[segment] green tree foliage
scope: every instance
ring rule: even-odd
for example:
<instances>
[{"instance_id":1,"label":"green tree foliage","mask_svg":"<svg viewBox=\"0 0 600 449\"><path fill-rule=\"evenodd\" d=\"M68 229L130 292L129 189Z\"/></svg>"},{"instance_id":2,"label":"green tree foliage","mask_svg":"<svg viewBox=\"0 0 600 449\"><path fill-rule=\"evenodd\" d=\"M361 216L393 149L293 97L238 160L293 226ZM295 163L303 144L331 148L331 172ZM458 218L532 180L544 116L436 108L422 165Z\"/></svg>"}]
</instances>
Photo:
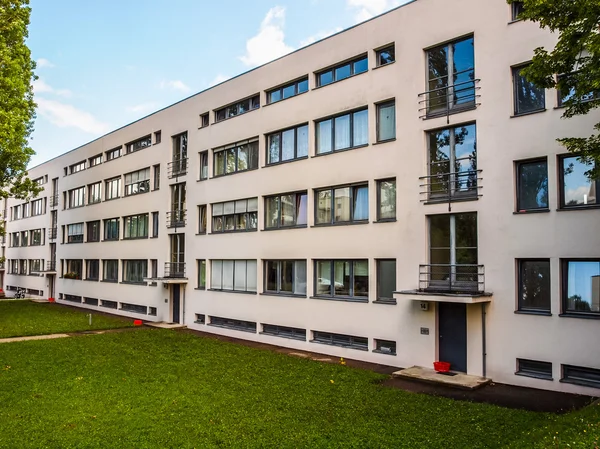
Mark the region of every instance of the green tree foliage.
<instances>
[{"instance_id":1,"label":"green tree foliage","mask_svg":"<svg viewBox=\"0 0 600 449\"><path fill-rule=\"evenodd\" d=\"M524 11L519 14L519 18L532 21L558 34L558 42L552 51L542 48L535 49L531 65L524 70L524 74L528 80L540 87L547 88L555 88L562 92L563 98L568 98L563 104L567 107L562 117L569 118L579 115L584 115L596 108L600 107L600 0L523 0ZM589 165L588 176L596 179L600 177L600 134L596 133L588 137L567 137L558 139L569 151L580 155L581 161ZM600 122L593 127L600 132ZM507 0L510 5L517 0Z\"/></svg>"},{"instance_id":2,"label":"green tree foliage","mask_svg":"<svg viewBox=\"0 0 600 449\"><path fill-rule=\"evenodd\" d=\"M28 5L30 0L0 0L0 198L15 197L25 199L37 194L40 189L27 176L27 165L34 153L28 144L28 140L33 130L36 106L33 99L32 81L36 78L34 74L35 64L25 43L27 37L31 10ZM0 221L0 233L5 232Z\"/></svg>"}]
</instances>

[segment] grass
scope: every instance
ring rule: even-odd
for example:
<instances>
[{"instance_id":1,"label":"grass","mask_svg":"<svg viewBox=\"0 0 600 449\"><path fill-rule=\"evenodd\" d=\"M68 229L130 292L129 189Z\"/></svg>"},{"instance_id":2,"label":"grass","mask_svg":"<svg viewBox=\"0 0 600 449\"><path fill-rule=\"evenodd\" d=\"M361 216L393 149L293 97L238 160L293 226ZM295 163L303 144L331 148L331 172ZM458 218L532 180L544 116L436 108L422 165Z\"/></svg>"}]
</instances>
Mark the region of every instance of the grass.
<instances>
[{"instance_id":1,"label":"grass","mask_svg":"<svg viewBox=\"0 0 600 449\"><path fill-rule=\"evenodd\" d=\"M36 303L28 301L2 300L0 304L0 338L49 334L128 327L132 326L133 320L97 314L93 314L91 327L89 324L88 311L70 309L57 304L47 303Z\"/></svg>"},{"instance_id":2,"label":"grass","mask_svg":"<svg viewBox=\"0 0 600 449\"><path fill-rule=\"evenodd\" d=\"M141 448L254 447L460 448L511 447L538 448L569 447L594 448L599 439L600 406L593 406L567 415L553 415L506 409L486 404L476 404L411 393L379 386L382 375L337 364L327 364L169 330L141 329L133 332L78 336L66 339L0 344L0 447L18 448L131 447Z\"/></svg>"}]
</instances>

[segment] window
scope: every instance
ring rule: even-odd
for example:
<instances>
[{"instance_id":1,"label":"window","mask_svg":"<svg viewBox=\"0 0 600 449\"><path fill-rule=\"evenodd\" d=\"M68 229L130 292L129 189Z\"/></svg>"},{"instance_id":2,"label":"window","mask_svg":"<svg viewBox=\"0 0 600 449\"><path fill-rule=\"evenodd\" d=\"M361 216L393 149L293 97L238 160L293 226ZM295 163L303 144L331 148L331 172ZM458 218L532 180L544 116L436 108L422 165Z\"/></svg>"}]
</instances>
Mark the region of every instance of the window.
<instances>
[{"instance_id":1,"label":"window","mask_svg":"<svg viewBox=\"0 0 600 449\"><path fill-rule=\"evenodd\" d=\"M143 149L148 147L152 145L151 139L151 135L148 135L144 137L132 142L127 144L126 147L126 154L129 154Z\"/></svg>"},{"instance_id":2,"label":"window","mask_svg":"<svg viewBox=\"0 0 600 449\"><path fill-rule=\"evenodd\" d=\"M93 260L86 260L86 280L89 280L98 281L99 277L99 260L95 259Z\"/></svg>"},{"instance_id":3,"label":"window","mask_svg":"<svg viewBox=\"0 0 600 449\"><path fill-rule=\"evenodd\" d=\"M558 107L565 107L574 104L579 104L588 102L594 100L600 99L600 89L591 90L578 97L574 86L583 82L579 80L579 72L574 72L567 74L558 76L559 87L562 83L567 83L570 89L558 88L557 92L558 96Z\"/></svg>"},{"instance_id":4,"label":"window","mask_svg":"<svg viewBox=\"0 0 600 449\"><path fill-rule=\"evenodd\" d=\"M242 231L253 231L257 229L258 217L258 198L247 199L213 204L212 209L213 222L212 231L214 233Z\"/></svg>"},{"instance_id":5,"label":"window","mask_svg":"<svg viewBox=\"0 0 600 449\"><path fill-rule=\"evenodd\" d=\"M172 165L173 175L181 174L179 175L186 174L187 164L188 132L184 132L172 137L173 148L172 161Z\"/></svg>"},{"instance_id":6,"label":"window","mask_svg":"<svg viewBox=\"0 0 600 449\"><path fill-rule=\"evenodd\" d=\"M267 135L267 165L308 157L308 124L274 133Z\"/></svg>"},{"instance_id":7,"label":"window","mask_svg":"<svg viewBox=\"0 0 600 449\"><path fill-rule=\"evenodd\" d=\"M100 240L100 221L90 221L92 222L87 222L87 242L99 242Z\"/></svg>"},{"instance_id":8,"label":"window","mask_svg":"<svg viewBox=\"0 0 600 449\"><path fill-rule=\"evenodd\" d=\"M341 334L337 334L318 331L313 331L313 338L312 342L344 347L352 349L364 350L368 350L368 339L364 337L359 337Z\"/></svg>"},{"instance_id":9,"label":"window","mask_svg":"<svg viewBox=\"0 0 600 449\"><path fill-rule=\"evenodd\" d=\"M118 307L118 303L115 301L105 300L101 300L101 302L100 306L103 307L114 309L117 309Z\"/></svg>"},{"instance_id":10,"label":"window","mask_svg":"<svg viewBox=\"0 0 600 449\"><path fill-rule=\"evenodd\" d=\"M265 292L280 294L297 295L306 296L306 280L307 272L305 260L269 260L265 262L265 281L264 286Z\"/></svg>"},{"instance_id":11,"label":"window","mask_svg":"<svg viewBox=\"0 0 600 449\"><path fill-rule=\"evenodd\" d=\"M258 94L251 97L221 108L214 111L215 115L215 122L219 122L224 120L230 118L243 114L256 109L260 107L260 95Z\"/></svg>"},{"instance_id":12,"label":"window","mask_svg":"<svg viewBox=\"0 0 600 449\"><path fill-rule=\"evenodd\" d=\"M369 212L368 185L346 186L315 190L316 206L315 225L328 225L344 223L355 223L368 221Z\"/></svg>"},{"instance_id":13,"label":"window","mask_svg":"<svg viewBox=\"0 0 600 449\"><path fill-rule=\"evenodd\" d=\"M88 159L89 167L93 167L101 164L102 162L102 154L98 154L98 155L92 157Z\"/></svg>"},{"instance_id":14,"label":"window","mask_svg":"<svg viewBox=\"0 0 600 449\"><path fill-rule=\"evenodd\" d=\"M522 376L537 378L539 379L552 380L552 363L548 362L530 360L522 359L517 359L517 370L515 374Z\"/></svg>"},{"instance_id":15,"label":"window","mask_svg":"<svg viewBox=\"0 0 600 449\"><path fill-rule=\"evenodd\" d=\"M101 182L98 182L88 185L88 204L93 204L101 202Z\"/></svg>"},{"instance_id":16,"label":"window","mask_svg":"<svg viewBox=\"0 0 600 449\"><path fill-rule=\"evenodd\" d=\"M437 200L446 201L450 198L478 197L477 147L476 138L476 124L471 124L453 128L448 128L428 133L429 153L429 172L428 181L429 199L433 201Z\"/></svg>"},{"instance_id":17,"label":"window","mask_svg":"<svg viewBox=\"0 0 600 449\"><path fill-rule=\"evenodd\" d=\"M39 186L43 185L44 183L44 177L41 177L34 179L32 182Z\"/></svg>"},{"instance_id":18,"label":"window","mask_svg":"<svg viewBox=\"0 0 600 449\"><path fill-rule=\"evenodd\" d=\"M515 110L514 114L518 115L545 110L545 92L544 88L539 88L525 78L521 71L527 66L512 67L513 77Z\"/></svg>"},{"instance_id":19,"label":"window","mask_svg":"<svg viewBox=\"0 0 600 449\"><path fill-rule=\"evenodd\" d=\"M21 219L21 206L14 206L14 220L18 220Z\"/></svg>"},{"instance_id":20,"label":"window","mask_svg":"<svg viewBox=\"0 0 600 449\"><path fill-rule=\"evenodd\" d=\"M472 36L432 48L426 51L428 64L428 90L426 100L426 116L459 112L476 106L476 97L474 59L474 40Z\"/></svg>"},{"instance_id":21,"label":"window","mask_svg":"<svg viewBox=\"0 0 600 449\"><path fill-rule=\"evenodd\" d=\"M93 306L98 306L98 302L99 302L97 298L93 298L85 297L83 299L84 304L90 305Z\"/></svg>"},{"instance_id":22,"label":"window","mask_svg":"<svg viewBox=\"0 0 600 449\"><path fill-rule=\"evenodd\" d=\"M246 321L227 318L218 317L214 316L209 316L210 321L209 325L219 327L228 328L240 331L249 332L255 333L257 328L257 323L255 322Z\"/></svg>"},{"instance_id":23,"label":"window","mask_svg":"<svg viewBox=\"0 0 600 449\"><path fill-rule=\"evenodd\" d=\"M389 179L377 181L377 214L378 212L377 221L396 221L396 179Z\"/></svg>"},{"instance_id":24,"label":"window","mask_svg":"<svg viewBox=\"0 0 600 449\"><path fill-rule=\"evenodd\" d=\"M110 219L104 220L104 240L106 241L115 240L119 240L119 219L117 218Z\"/></svg>"},{"instance_id":25,"label":"window","mask_svg":"<svg viewBox=\"0 0 600 449\"><path fill-rule=\"evenodd\" d=\"M256 260L211 260L211 289L215 290L232 291L253 292L257 292L257 265Z\"/></svg>"},{"instance_id":26,"label":"window","mask_svg":"<svg viewBox=\"0 0 600 449\"><path fill-rule=\"evenodd\" d=\"M391 63L395 61L395 44L392 44L386 47L376 50L376 66L378 67L386 65Z\"/></svg>"},{"instance_id":27,"label":"window","mask_svg":"<svg viewBox=\"0 0 600 449\"><path fill-rule=\"evenodd\" d=\"M115 259L116 260L103 260L103 281L110 282L118 282L118 269L119 261Z\"/></svg>"},{"instance_id":28,"label":"window","mask_svg":"<svg viewBox=\"0 0 600 449\"><path fill-rule=\"evenodd\" d=\"M44 212L44 208L43 199L39 199L31 202L31 216L38 216L43 214Z\"/></svg>"},{"instance_id":29,"label":"window","mask_svg":"<svg viewBox=\"0 0 600 449\"><path fill-rule=\"evenodd\" d=\"M23 247L29 246L28 239L28 232L26 231L21 231L21 246L25 246Z\"/></svg>"},{"instance_id":30,"label":"window","mask_svg":"<svg viewBox=\"0 0 600 449\"><path fill-rule=\"evenodd\" d=\"M377 107L377 142L381 142L389 140L395 139L396 135L395 106L395 100L378 104Z\"/></svg>"},{"instance_id":31,"label":"window","mask_svg":"<svg viewBox=\"0 0 600 449\"><path fill-rule=\"evenodd\" d=\"M31 230L31 237L30 241L32 246L38 246L42 244L42 233L41 229Z\"/></svg>"},{"instance_id":32,"label":"window","mask_svg":"<svg viewBox=\"0 0 600 449\"><path fill-rule=\"evenodd\" d=\"M75 260L67 259L66 261L65 259L67 272L62 276L66 278L81 280L82 278L82 260Z\"/></svg>"},{"instance_id":33,"label":"window","mask_svg":"<svg viewBox=\"0 0 600 449\"><path fill-rule=\"evenodd\" d=\"M67 227L67 237L68 235L67 243L83 243L84 233L83 223L77 223L75 224L69 224Z\"/></svg>"},{"instance_id":34,"label":"window","mask_svg":"<svg viewBox=\"0 0 600 449\"><path fill-rule=\"evenodd\" d=\"M205 205L202 205L198 206L199 218L198 234L206 234L207 230L207 206Z\"/></svg>"},{"instance_id":35,"label":"window","mask_svg":"<svg viewBox=\"0 0 600 449\"><path fill-rule=\"evenodd\" d=\"M319 87L324 86L367 71L368 69L368 60L367 55L363 55L353 60L316 73L317 85Z\"/></svg>"},{"instance_id":36,"label":"window","mask_svg":"<svg viewBox=\"0 0 600 449\"><path fill-rule=\"evenodd\" d=\"M354 298L358 300L367 301L369 290L369 269L367 260L317 260L315 263L315 296L324 297Z\"/></svg>"},{"instance_id":37,"label":"window","mask_svg":"<svg viewBox=\"0 0 600 449\"><path fill-rule=\"evenodd\" d=\"M600 204L600 199L598 195L600 191L600 180L590 180L586 172L594 167L579 162L576 156L564 156L559 159L561 190L560 188L561 200L561 208L582 207Z\"/></svg>"},{"instance_id":38,"label":"window","mask_svg":"<svg viewBox=\"0 0 600 449\"><path fill-rule=\"evenodd\" d=\"M123 260L123 282L128 283L143 283L145 278L147 277L147 260Z\"/></svg>"},{"instance_id":39,"label":"window","mask_svg":"<svg viewBox=\"0 0 600 449\"><path fill-rule=\"evenodd\" d=\"M153 185L154 190L159 190L160 186L160 164L158 164L153 166L154 174L154 187Z\"/></svg>"},{"instance_id":40,"label":"window","mask_svg":"<svg viewBox=\"0 0 600 449\"><path fill-rule=\"evenodd\" d=\"M157 144L161 143L162 135L161 130L154 132L154 144Z\"/></svg>"},{"instance_id":41,"label":"window","mask_svg":"<svg viewBox=\"0 0 600 449\"><path fill-rule=\"evenodd\" d=\"M549 206L548 197L548 177L547 158L517 162L517 211L522 212L534 210L547 210Z\"/></svg>"},{"instance_id":42,"label":"window","mask_svg":"<svg viewBox=\"0 0 600 449\"><path fill-rule=\"evenodd\" d=\"M563 313L568 314L590 315L600 316L600 260L562 260L562 272L563 284L562 288L563 302Z\"/></svg>"},{"instance_id":43,"label":"window","mask_svg":"<svg viewBox=\"0 0 600 449\"><path fill-rule=\"evenodd\" d=\"M513 21L522 20L519 18L520 14L524 11L524 2L522 1L514 1L511 5L511 16Z\"/></svg>"},{"instance_id":44,"label":"window","mask_svg":"<svg viewBox=\"0 0 600 449\"><path fill-rule=\"evenodd\" d=\"M518 289L518 307L519 311L541 312L545 312L549 313L551 309L551 292L550 269L550 259L529 260L523 259L518 261L518 270L519 274Z\"/></svg>"},{"instance_id":45,"label":"window","mask_svg":"<svg viewBox=\"0 0 600 449\"><path fill-rule=\"evenodd\" d=\"M43 263L42 259L31 259L28 264L29 266L29 274L36 274L40 272L43 265Z\"/></svg>"},{"instance_id":46,"label":"window","mask_svg":"<svg viewBox=\"0 0 600 449\"><path fill-rule=\"evenodd\" d=\"M206 287L206 261L204 260L197 260L198 280L198 289L205 289Z\"/></svg>"},{"instance_id":47,"label":"window","mask_svg":"<svg viewBox=\"0 0 600 449\"><path fill-rule=\"evenodd\" d=\"M288 338L302 341L306 341L306 330L297 328L275 325L263 324L263 329L262 334L280 337L284 338Z\"/></svg>"},{"instance_id":48,"label":"window","mask_svg":"<svg viewBox=\"0 0 600 449\"><path fill-rule=\"evenodd\" d=\"M113 149L108 151L107 150L105 154L106 156L106 160L109 161L113 160L120 157L121 155L121 151L122 147L120 147Z\"/></svg>"},{"instance_id":49,"label":"window","mask_svg":"<svg viewBox=\"0 0 600 449\"><path fill-rule=\"evenodd\" d=\"M121 177L117 177L105 181L105 200L109 200L119 198L121 186Z\"/></svg>"},{"instance_id":50,"label":"window","mask_svg":"<svg viewBox=\"0 0 600 449\"><path fill-rule=\"evenodd\" d=\"M157 212L152 212L152 236L153 238L157 238L159 234L159 213Z\"/></svg>"},{"instance_id":51,"label":"window","mask_svg":"<svg viewBox=\"0 0 600 449\"><path fill-rule=\"evenodd\" d=\"M15 247L19 247L20 245L20 234L17 232L13 233L12 234L12 246Z\"/></svg>"},{"instance_id":52,"label":"window","mask_svg":"<svg viewBox=\"0 0 600 449\"><path fill-rule=\"evenodd\" d=\"M145 193L150 191L150 168L146 168L141 170L125 174L125 196L135 195L136 194Z\"/></svg>"},{"instance_id":53,"label":"window","mask_svg":"<svg viewBox=\"0 0 600 449\"><path fill-rule=\"evenodd\" d=\"M151 262L151 278L153 279L157 279L158 277L158 260L156 259L152 259ZM155 286L158 284L155 282L153 282L150 284Z\"/></svg>"},{"instance_id":54,"label":"window","mask_svg":"<svg viewBox=\"0 0 600 449\"><path fill-rule=\"evenodd\" d=\"M75 189L69 190L68 195L69 204L68 209L73 208L80 207L85 205L85 187L81 187Z\"/></svg>"},{"instance_id":55,"label":"window","mask_svg":"<svg viewBox=\"0 0 600 449\"><path fill-rule=\"evenodd\" d=\"M200 115L200 128L203 128L209 126L209 112L207 112L205 113Z\"/></svg>"},{"instance_id":56,"label":"window","mask_svg":"<svg viewBox=\"0 0 600 449\"><path fill-rule=\"evenodd\" d=\"M124 234L123 239L148 238L148 214L139 214L141 215L128 216L123 218L124 228Z\"/></svg>"},{"instance_id":57,"label":"window","mask_svg":"<svg viewBox=\"0 0 600 449\"><path fill-rule=\"evenodd\" d=\"M214 167L213 174L215 177L224 175L258 168L258 140L246 141L219 148L213 150L214 162Z\"/></svg>"},{"instance_id":58,"label":"window","mask_svg":"<svg viewBox=\"0 0 600 449\"><path fill-rule=\"evenodd\" d=\"M561 382L596 388L600 388L600 369L598 369L567 365L562 365L562 375Z\"/></svg>"},{"instance_id":59,"label":"window","mask_svg":"<svg viewBox=\"0 0 600 449\"><path fill-rule=\"evenodd\" d=\"M195 314L195 321L193 321L197 324L205 324L206 322L206 318L205 314Z\"/></svg>"},{"instance_id":60,"label":"window","mask_svg":"<svg viewBox=\"0 0 600 449\"><path fill-rule=\"evenodd\" d=\"M27 218L30 217L30 203L26 203L22 205L23 211L23 218Z\"/></svg>"},{"instance_id":61,"label":"window","mask_svg":"<svg viewBox=\"0 0 600 449\"><path fill-rule=\"evenodd\" d=\"M19 272L18 274L22 275L26 275L27 273L27 260L23 259L20 259L19 262Z\"/></svg>"},{"instance_id":62,"label":"window","mask_svg":"<svg viewBox=\"0 0 600 449\"><path fill-rule=\"evenodd\" d=\"M275 103L281 100L289 98L308 91L308 76L294 82L289 83L283 86L267 91L267 104Z\"/></svg>"},{"instance_id":63,"label":"window","mask_svg":"<svg viewBox=\"0 0 600 449\"><path fill-rule=\"evenodd\" d=\"M365 109L355 112L334 117L316 122L316 141L317 143L316 154L324 154L349 149L368 144L368 110Z\"/></svg>"},{"instance_id":64,"label":"window","mask_svg":"<svg viewBox=\"0 0 600 449\"><path fill-rule=\"evenodd\" d=\"M204 151L199 153L200 157L200 180L207 180L208 178L208 151Z\"/></svg>"},{"instance_id":65,"label":"window","mask_svg":"<svg viewBox=\"0 0 600 449\"><path fill-rule=\"evenodd\" d=\"M297 193L282 194L265 198L265 229L272 229L301 226L304 227L307 225L307 201L308 197L307 192L295 192Z\"/></svg>"},{"instance_id":66,"label":"window","mask_svg":"<svg viewBox=\"0 0 600 449\"><path fill-rule=\"evenodd\" d=\"M396 259L385 260L376 260L377 268L377 301L382 302L397 303L393 296L393 292L396 291Z\"/></svg>"},{"instance_id":67,"label":"window","mask_svg":"<svg viewBox=\"0 0 600 449\"><path fill-rule=\"evenodd\" d=\"M85 170L86 166L86 161L82 161L75 164L69 166L69 174L72 174Z\"/></svg>"},{"instance_id":68,"label":"window","mask_svg":"<svg viewBox=\"0 0 600 449\"><path fill-rule=\"evenodd\" d=\"M373 352L375 352L390 355L396 355L396 342L394 341L375 339L375 348Z\"/></svg>"}]
</instances>

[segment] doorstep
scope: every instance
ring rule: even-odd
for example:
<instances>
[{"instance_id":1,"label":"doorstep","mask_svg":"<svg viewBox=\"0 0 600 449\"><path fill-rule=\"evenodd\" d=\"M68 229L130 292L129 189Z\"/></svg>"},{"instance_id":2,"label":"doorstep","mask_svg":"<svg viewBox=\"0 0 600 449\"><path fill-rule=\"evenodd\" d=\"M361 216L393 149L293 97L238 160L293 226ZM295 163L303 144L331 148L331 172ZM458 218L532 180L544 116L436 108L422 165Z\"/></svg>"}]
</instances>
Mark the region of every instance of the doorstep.
<instances>
[{"instance_id":1,"label":"doorstep","mask_svg":"<svg viewBox=\"0 0 600 449\"><path fill-rule=\"evenodd\" d=\"M451 372L444 374L436 372L434 369L417 366L415 366L395 372L391 375L395 377L408 379L430 383L441 384L450 387L469 390L475 390L491 382L491 379L457 372Z\"/></svg>"},{"instance_id":2,"label":"doorstep","mask_svg":"<svg viewBox=\"0 0 600 449\"><path fill-rule=\"evenodd\" d=\"M145 322L144 324L147 326L165 329L183 329L187 328L187 326L177 323L155 322Z\"/></svg>"}]
</instances>

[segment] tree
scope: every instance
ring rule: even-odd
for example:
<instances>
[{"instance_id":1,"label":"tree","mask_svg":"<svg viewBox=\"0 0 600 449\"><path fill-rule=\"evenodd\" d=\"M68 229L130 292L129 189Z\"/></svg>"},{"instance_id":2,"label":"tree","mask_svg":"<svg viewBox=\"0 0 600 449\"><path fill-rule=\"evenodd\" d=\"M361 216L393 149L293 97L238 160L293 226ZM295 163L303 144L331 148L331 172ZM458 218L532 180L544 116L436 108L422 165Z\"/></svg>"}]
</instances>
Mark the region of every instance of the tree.
<instances>
[{"instance_id":1,"label":"tree","mask_svg":"<svg viewBox=\"0 0 600 449\"><path fill-rule=\"evenodd\" d=\"M579 115L583 115L600 106L600 0L521 0L524 7L518 18L539 23L541 28L546 28L553 32L558 32L558 42L552 52L542 48L535 49L531 64L522 72L528 80L539 87L558 89L564 99L565 111L562 118L569 118ZM557 140L571 152L578 154L581 162L586 164L591 168L586 174L592 179L600 179L600 134L593 134L589 137L565 137ZM600 122L593 128L600 133ZM510 5L518 0L506 0Z\"/></svg>"},{"instance_id":2,"label":"tree","mask_svg":"<svg viewBox=\"0 0 600 449\"><path fill-rule=\"evenodd\" d=\"M0 0L0 198L16 197L22 199L27 199L38 194L41 189L27 177L27 166L34 151L30 148L28 140L32 132L36 106L33 99L32 81L36 79L34 74L35 64L25 43L27 37L30 18L29 0ZM4 234L2 222L0 222L0 234Z\"/></svg>"}]
</instances>

